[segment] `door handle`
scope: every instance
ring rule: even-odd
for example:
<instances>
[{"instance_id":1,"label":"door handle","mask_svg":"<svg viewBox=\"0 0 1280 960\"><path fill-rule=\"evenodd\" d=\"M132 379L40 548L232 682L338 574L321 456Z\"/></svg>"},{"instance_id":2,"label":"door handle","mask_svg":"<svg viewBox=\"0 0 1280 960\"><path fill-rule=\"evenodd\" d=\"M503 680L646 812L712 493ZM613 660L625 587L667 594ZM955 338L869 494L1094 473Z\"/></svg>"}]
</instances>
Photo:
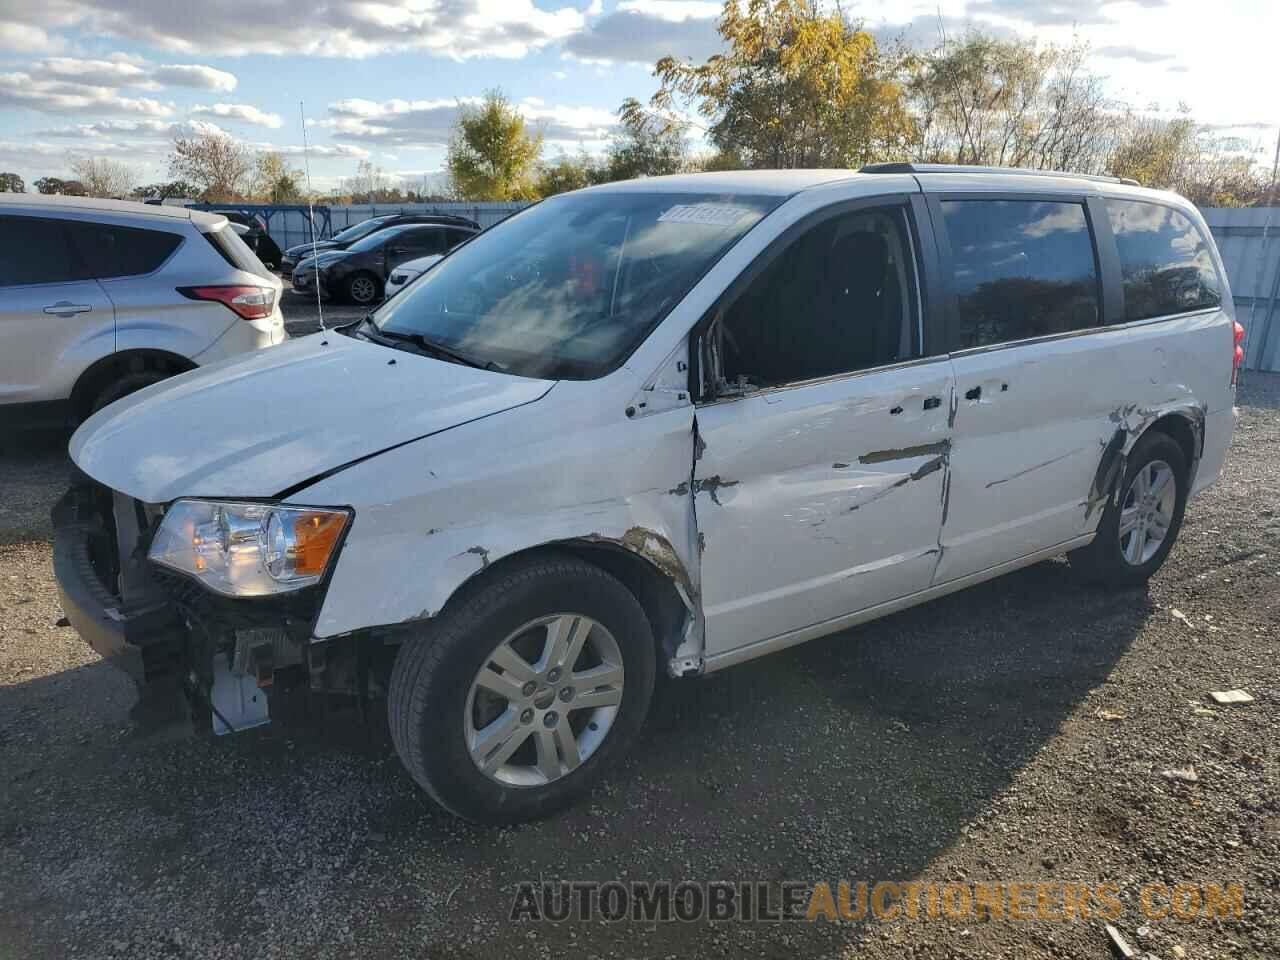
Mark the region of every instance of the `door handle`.
<instances>
[{"instance_id":1,"label":"door handle","mask_svg":"<svg viewBox=\"0 0 1280 960\"><path fill-rule=\"evenodd\" d=\"M965 394L965 399L970 400L977 400L981 398L982 392L982 388L980 384L968 390Z\"/></svg>"},{"instance_id":2,"label":"door handle","mask_svg":"<svg viewBox=\"0 0 1280 960\"><path fill-rule=\"evenodd\" d=\"M92 311L92 306L87 304L75 304L64 300L51 305L48 305L43 308L44 313L64 317L69 317L78 314Z\"/></svg>"},{"instance_id":3,"label":"door handle","mask_svg":"<svg viewBox=\"0 0 1280 960\"><path fill-rule=\"evenodd\" d=\"M938 396L929 396L923 402L923 408L925 411L936 409L941 406L942 398Z\"/></svg>"}]
</instances>

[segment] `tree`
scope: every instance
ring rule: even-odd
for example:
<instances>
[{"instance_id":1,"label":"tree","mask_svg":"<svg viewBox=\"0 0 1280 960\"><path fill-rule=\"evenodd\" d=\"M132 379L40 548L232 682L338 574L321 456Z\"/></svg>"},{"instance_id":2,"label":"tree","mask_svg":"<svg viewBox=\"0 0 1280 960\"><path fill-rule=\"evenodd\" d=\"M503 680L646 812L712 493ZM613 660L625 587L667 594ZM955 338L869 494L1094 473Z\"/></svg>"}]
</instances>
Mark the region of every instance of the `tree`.
<instances>
[{"instance_id":1,"label":"tree","mask_svg":"<svg viewBox=\"0 0 1280 960\"><path fill-rule=\"evenodd\" d=\"M531 199L536 196L536 186L533 181L536 166L542 147L542 135L528 131L524 118L499 90L490 90L480 105L461 105L448 150L446 165L454 190L462 200L501 201Z\"/></svg>"},{"instance_id":2,"label":"tree","mask_svg":"<svg viewBox=\"0 0 1280 960\"><path fill-rule=\"evenodd\" d=\"M536 189L538 195L545 198L561 193L584 188L593 184L603 182L606 178L606 173L599 161L584 152L579 153L576 157L561 153L554 163L543 166L537 180Z\"/></svg>"},{"instance_id":3,"label":"tree","mask_svg":"<svg viewBox=\"0 0 1280 960\"><path fill-rule=\"evenodd\" d=\"M170 198L192 199L198 197L201 192L195 185L183 180L172 181L149 184L137 187L132 191L131 196L138 200L155 199L164 200Z\"/></svg>"},{"instance_id":4,"label":"tree","mask_svg":"<svg viewBox=\"0 0 1280 960\"><path fill-rule=\"evenodd\" d=\"M609 181L673 174L686 170L689 165L689 152L685 134L687 125L660 120L648 111L635 98L627 98L619 109L620 131L614 135L608 151L607 166L607 177Z\"/></svg>"},{"instance_id":5,"label":"tree","mask_svg":"<svg viewBox=\"0 0 1280 960\"><path fill-rule=\"evenodd\" d=\"M86 156L73 159L69 166L84 189L84 194L91 197L110 198L121 198L129 195L137 181L137 172L126 163L103 157Z\"/></svg>"},{"instance_id":6,"label":"tree","mask_svg":"<svg viewBox=\"0 0 1280 960\"><path fill-rule=\"evenodd\" d=\"M39 193L49 195L84 196L86 192L83 184L74 180L64 180L54 177L42 177L33 183Z\"/></svg>"},{"instance_id":7,"label":"tree","mask_svg":"<svg viewBox=\"0 0 1280 960\"><path fill-rule=\"evenodd\" d=\"M351 196L351 203L364 204L389 203L402 202L405 196L398 187L393 187L386 173L370 161L363 160L358 163L356 175L342 180L342 190Z\"/></svg>"},{"instance_id":8,"label":"tree","mask_svg":"<svg viewBox=\"0 0 1280 960\"><path fill-rule=\"evenodd\" d=\"M26 188L24 180L16 173L5 172L0 174L0 192L5 192L22 193L26 192Z\"/></svg>"},{"instance_id":9,"label":"tree","mask_svg":"<svg viewBox=\"0 0 1280 960\"><path fill-rule=\"evenodd\" d=\"M189 182L197 187L199 197L207 202L228 202L242 199L248 188L248 184L253 165L253 156L248 147L221 133L205 133L197 136L175 138L169 165L169 175Z\"/></svg>"},{"instance_id":10,"label":"tree","mask_svg":"<svg viewBox=\"0 0 1280 960\"><path fill-rule=\"evenodd\" d=\"M1087 46L1077 42L1068 47L1040 47L1032 40L998 38L972 31L959 40L942 39L932 51L909 60L908 100L917 125L911 155L920 161L1101 172L1114 143L1122 116L1119 105L1107 99L1101 78L1086 71Z\"/></svg>"},{"instance_id":11,"label":"tree","mask_svg":"<svg viewBox=\"0 0 1280 960\"><path fill-rule=\"evenodd\" d=\"M678 101L691 105L709 122L708 136L717 151L738 156L746 166L757 167L857 166L869 160L905 155L913 130L897 75L900 68L896 58L883 55L872 35L845 21L838 11L824 14L815 0L726 0L717 28L728 50L700 65L666 56L654 66L661 87L649 103L657 115L671 117Z\"/></svg>"},{"instance_id":12,"label":"tree","mask_svg":"<svg viewBox=\"0 0 1280 960\"><path fill-rule=\"evenodd\" d=\"M268 203L295 203L302 200L301 173L290 167L282 154L276 151L261 151L255 158L252 184L250 191L253 199Z\"/></svg>"}]
</instances>

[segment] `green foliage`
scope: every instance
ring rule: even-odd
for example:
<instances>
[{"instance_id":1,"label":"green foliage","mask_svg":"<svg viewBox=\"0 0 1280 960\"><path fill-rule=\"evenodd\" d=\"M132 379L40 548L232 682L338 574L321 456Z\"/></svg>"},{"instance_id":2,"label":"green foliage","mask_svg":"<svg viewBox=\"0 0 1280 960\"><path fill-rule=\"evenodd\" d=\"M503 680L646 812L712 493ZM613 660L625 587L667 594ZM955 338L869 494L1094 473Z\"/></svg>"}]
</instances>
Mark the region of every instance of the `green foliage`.
<instances>
[{"instance_id":1,"label":"green foliage","mask_svg":"<svg viewBox=\"0 0 1280 960\"><path fill-rule=\"evenodd\" d=\"M54 177L43 177L36 180L33 184L39 193L49 195L85 196L85 188L79 181L62 179Z\"/></svg>"},{"instance_id":2,"label":"green foliage","mask_svg":"<svg viewBox=\"0 0 1280 960\"><path fill-rule=\"evenodd\" d=\"M0 173L0 192L25 193L26 189L25 183L21 177L15 173L8 172Z\"/></svg>"},{"instance_id":3,"label":"green foliage","mask_svg":"<svg viewBox=\"0 0 1280 960\"><path fill-rule=\"evenodd\" d=\"M529 132L523 117L499 90L490 90L480 105L462 105L447 155L446 165L455 192L461 199L483 201L504 201L534 199L538 195L534 177L542 145L542 135Z\"/></svg>"},{"instance_id":4,"label":"green foliage","mask_svg":"<svg viewBox=\"0 0 1280 960\"><path fill-rule=\"evenodd\" d=\"M537 194L543 198L570 191L580 189L604 181L605 175L600 163L584 151L575 156L560 154L555 161L542 167L536 185Z\"/></svg>"},{"instance_id":5,"label":"green foliage","mask_svg":"<svg viewBox=\"0 0 1280 960\"><path fill-rule=\"evenodd\" d=\"M689 168L689 158L685 126L656 118L634 98L628 98L619 109L620 130L612 139L606 159L606 178L611 181L629 179L643 176L658 176L679 173Z\"/></svg>"}]
</instances>

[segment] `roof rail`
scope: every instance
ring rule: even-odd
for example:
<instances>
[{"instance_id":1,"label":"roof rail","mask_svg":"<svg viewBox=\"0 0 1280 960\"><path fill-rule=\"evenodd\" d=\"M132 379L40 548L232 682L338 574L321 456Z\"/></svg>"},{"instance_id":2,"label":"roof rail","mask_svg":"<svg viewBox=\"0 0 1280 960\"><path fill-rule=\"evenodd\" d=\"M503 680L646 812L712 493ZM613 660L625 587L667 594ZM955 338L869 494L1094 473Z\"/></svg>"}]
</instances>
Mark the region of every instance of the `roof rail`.
<instances>
[{"instance_id":1,"label":"roof rail","mask_svg":"<svg viewBox=\"0 0 1280 960\"><path fill-rule=\"evenodd\" d=\"M1140 186L1137 180L1126 178L1057 171L970 165L929 164L906 162L881 162L862 165L860 173L901 173L918 174L945 173L978 174L1011 174L1035 176L1056 176L1102 182Z\"/></svg>"}]
</instances>

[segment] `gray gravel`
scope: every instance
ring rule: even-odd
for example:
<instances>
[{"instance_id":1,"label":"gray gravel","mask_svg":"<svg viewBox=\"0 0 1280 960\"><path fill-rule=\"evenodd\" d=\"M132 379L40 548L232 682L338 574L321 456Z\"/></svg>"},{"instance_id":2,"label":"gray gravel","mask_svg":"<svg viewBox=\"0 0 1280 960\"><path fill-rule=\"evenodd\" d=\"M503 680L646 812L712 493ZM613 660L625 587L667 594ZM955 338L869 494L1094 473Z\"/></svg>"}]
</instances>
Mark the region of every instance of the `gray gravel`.
<instances>
[{"instance_id":1,"label":"gray gravel","mask_svg":"<svg viewBox=\"0 0 1280 960\"><path fill-rule=\"evenodd\" d=\"M1123 887L1121 929L1154 957L1280 957L1280 549L1280 377L1254 374L1240 391L1242 418L1225 477L1190 506L1179 544L1149 589L1117 594L1079 587L1056 560L867 626L708 678L663 688L639 750L584 805L550 821L501 830L473 828L437 811L401 771L383 731L353 733L337 715L314 737L273 729L216 741L148 738L129 723L129 686L63 626L50 572L47 509L66 480L61 437L9 442L0 458L0 957L482 957L641 956L1104 957L1110 955L1099 923L898 921L865 925L509 924L513 884L519 879L870 880L1113 880ZM1161 879L1245 883L1244 922L1144 920L1138 910L1137 887ZM1208 690L1245 687L1257 702L1230 708L1209 705ZM1170 783L1159 771L1192 764L1199 773L1196 784Z\"/></svg>"}]
</instances>

